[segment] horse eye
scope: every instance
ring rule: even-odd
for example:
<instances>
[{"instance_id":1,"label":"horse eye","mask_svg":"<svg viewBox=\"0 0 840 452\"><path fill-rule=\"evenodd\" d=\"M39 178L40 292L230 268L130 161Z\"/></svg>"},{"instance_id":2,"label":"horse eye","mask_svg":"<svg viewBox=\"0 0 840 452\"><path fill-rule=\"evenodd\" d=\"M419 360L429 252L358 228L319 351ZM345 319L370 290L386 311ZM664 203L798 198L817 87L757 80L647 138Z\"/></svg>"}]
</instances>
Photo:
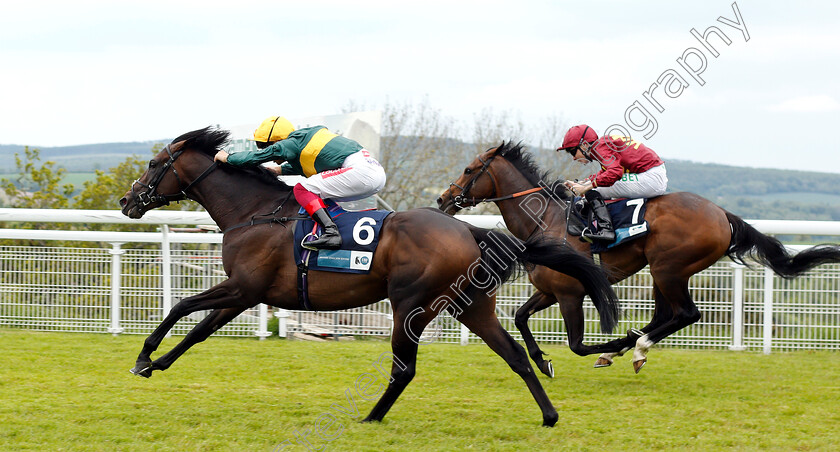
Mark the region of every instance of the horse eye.
<instances>
[{"instance_id":1,"label":"horse eye","mask_svg":"<svg viewBox=\"0 0 840 452\"><path fill-rule=\"evenodd\" d=\"M472 170L470 168L466 168L463 173L468 175L472 173Z\"/></svg>"},{"instance_id":2,"label":"horse eye","mask_svg":"<svg viewBox=\"0 0 840 452\"><path fill-rule=\"evenodd\" d=\"M154 160L150 160L149 164L149 168L154 168L157 164L158 163Z\"/></svg>"}]
</instances>

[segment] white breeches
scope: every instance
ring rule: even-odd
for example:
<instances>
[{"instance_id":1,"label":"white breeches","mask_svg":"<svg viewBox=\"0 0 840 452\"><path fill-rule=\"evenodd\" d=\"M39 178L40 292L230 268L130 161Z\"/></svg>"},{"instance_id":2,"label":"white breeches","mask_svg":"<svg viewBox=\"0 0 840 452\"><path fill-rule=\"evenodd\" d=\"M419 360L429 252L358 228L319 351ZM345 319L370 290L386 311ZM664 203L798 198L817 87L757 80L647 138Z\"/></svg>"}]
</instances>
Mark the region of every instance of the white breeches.
<instances>
[{"instance_id":1,"label":"white breeches","mask_svg":"<svg viewBox=\"0 0 840 452\"><path fill-rule=\"evenodd\" d=\"M342 168L322 172L309 177L301 182L304 188L318 195L323 199L331 199L335 201L350 201L362 199L373 195L380 191L386 183L386 175L384 170L377 160L370 156L369 152L364 149L347 157L343 163Z\"/></svg>"},{"instance_id":2,"label":"white breeches","mask_svg":"<svg viewBox=\"0 0 840 452\"><path fill-rule=\"evenodd\" d=\"M622 179L607 187L598 187L594 189L600 193L604 199L625 198L648 198L662 195L666 193L668 179L666 173L665 164L655 167L645 172L637 174L630 173L626 173Z\"/></svg>"}]
</instances>

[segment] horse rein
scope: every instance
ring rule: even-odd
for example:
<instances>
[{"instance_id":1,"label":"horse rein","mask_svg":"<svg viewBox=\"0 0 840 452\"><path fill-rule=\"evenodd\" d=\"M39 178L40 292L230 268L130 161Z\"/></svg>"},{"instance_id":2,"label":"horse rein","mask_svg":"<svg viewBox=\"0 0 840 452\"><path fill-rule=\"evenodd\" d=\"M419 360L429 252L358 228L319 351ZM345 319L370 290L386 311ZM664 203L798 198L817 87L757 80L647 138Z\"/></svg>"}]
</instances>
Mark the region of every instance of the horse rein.
<instances>
[{"instance_id":1,"label":"horse rein","mask_svg":"<svg viewBox=\"0 0 840 452\"><path fill-rule=\"evenodd\" d=\"M477 158L483 165L475 177L471 179L462 187L454 182L450 184L450 191L454 187L461 189L461 193L453 197L453 203L459 208L464 208L473 207L481 203L502 201L516 198L540 191L545 187L536 187L511 194L498 197L478 199L476 198L467 198L465 195L474 185L479 178L486 172L490 178L493 184L493 193L498 194L497 184L494 176L489 171L489 164L497 157L494 155L485 161L479 154ZM528 236L531 237L540 228L538 222ZM464 201L470 202L470 205L463 205Z\"/></svg>"},{"instance_id":2,"label":"horse rein","mask_svg":"<svg viewBox=\"0 0 840 452\"><path fill-rule=\"evenodd\" d=\"M195 179L175 194L155 194L158 185L171 167L179 186L183 184L173 164L184 151L180 149L173 153L169 144L164 149L170 158L148 184L135 180L132 185L132 195L136 203L144 207L155 202L160 202L164 205L168 205L172 201L178 201L186 199L190 199L186 192L205 178L219 166L216 160ZM309 219L309 216L275 217L276 213L280 211L292 194L291 190L287 196L274 211L266 214L258 214L253 216L250 221L234 225L228 228L224 232L248 226L253 226L258 224L275 223L283 224L288 221ZM143 193L138 193L134 191L135 184L145 187L148 191ZM270 216L270 218L257 219L261 216Z\"/></svg>"},{"instance_id":3,"label":"horse rein","mask_svg":"<svg viewBox=\"0 0 840 452\"><path fill-rule=\"evenodd\" d=\"M473 207L481 203L501 201L515 198L543 190L541 186L512 194L499 197L478 199L476 198L467 198L466 195L480 177L486 172L490 177L493 184L493 193L498 193L497 186L495 179L489 171L489 164L496 158L496 154L485 161L479 154L477 157L483 166L478 172L476 176L471 179L462 187L454 182L450 184L450 192L453 186L461 190L459 194L453 197L453 203L459 208ZM470 202L469 206L464 204L465 201Z\"/></svg>"},{"instance_id":4,"label":"horse rein","mask_svg":"<svg viewBox=\"0 0 840 452\"><path fill-rule=\"evenodd\" d=\"M175 167L173 165L176 160L185 151L181 149L173 153L171 150L171 144L168 144L164 149L169 156L169 160L163 164L162 168L152 179L147 185L138 179L133 182L131 188L132 195L136 203L143 207L159 201L163 205L168 205L172 201L180 201L186 199L190 199L186 192L205 178L218 166L218 162L214 161L208 168L195 179L175 194L156 194L157 187L170 168L175 176L179 186L181 186L182 182ZM141 193L135 192L135 185L140 185L148 190Z\"/></svg>"}]
</instances>

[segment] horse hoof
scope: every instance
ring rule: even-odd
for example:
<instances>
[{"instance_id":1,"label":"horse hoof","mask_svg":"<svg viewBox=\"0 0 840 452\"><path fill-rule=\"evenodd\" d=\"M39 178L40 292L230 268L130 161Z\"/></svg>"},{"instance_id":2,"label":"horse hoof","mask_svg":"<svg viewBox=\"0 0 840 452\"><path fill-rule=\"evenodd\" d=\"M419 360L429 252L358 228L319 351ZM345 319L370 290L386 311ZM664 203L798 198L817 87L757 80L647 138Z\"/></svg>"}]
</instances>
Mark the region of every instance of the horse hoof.
<instances>
[{"instance_id":1,"label":"horse hoof","mask_svg":"<svg viewBox=\"0 0 840 452\"><path fill-rule=\"evenodd\" d=\"M633 362L633 366L636 374L638 374L642 368L646 363L646 359L641 359L643 360L635 361Z\"/></svg>"},{"instance_id":2,"label":"horse hoof","mask_svg":"<svg viewBox=\"0 0 840 452\"><path fill-rule=\"evenodd\" d=\"M148 378L151 376L152 371L151 364L143 366L144 365L138 365L133 368L128 371L137 376Z\"/></svg>"},{"instance_id":3,"label":"horse hoof","mask_svg":"<svg viewBox=\"0 0 840 452\"><path fill-rule=\"evenodd\" d=\"M554 378L555 374L553 366L550 360L548 361L544 361L540 366L540 370L546 375L550 378Z\"/></svg>"},{"instance_id":4,"label":"horse hoof","mask_svg":"<svg viewBox=\"0 0 840 452\"><path fill-rule=\"evenodd\" d=\"M558 421L559 417L558 413L555 412L550 415L544 415L543 427L553 427L556 423Z\"/></svg>"},{"instance_id":5,"label":"horse hoof","mask_svg":"<svg viewBox=\"0 0 840 452\"><path fill-rule=\"evenodd\" d=\"M612 361L602 357L599 357L596 361L594 368L608 367L612 365Z\"/></svg>"}]
</instances>

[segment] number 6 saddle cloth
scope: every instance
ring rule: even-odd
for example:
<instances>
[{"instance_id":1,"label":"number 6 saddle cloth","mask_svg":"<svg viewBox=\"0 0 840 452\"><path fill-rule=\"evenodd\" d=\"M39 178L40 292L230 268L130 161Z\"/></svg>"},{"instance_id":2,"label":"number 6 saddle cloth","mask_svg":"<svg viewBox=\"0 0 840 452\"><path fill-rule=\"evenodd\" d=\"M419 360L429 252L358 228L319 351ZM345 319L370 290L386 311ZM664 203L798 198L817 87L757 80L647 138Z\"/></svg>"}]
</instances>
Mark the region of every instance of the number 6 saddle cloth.
<instances>
[{"instance_id":1,"label":"number 6 saddle cloth","mask_svg":"<svg viewBox=\"0 0 840 452\"><path fill-rule=\"evenodd\" d=\"M648 223L645 219L646 205L647 198L641 198L631 199L624 198L613 200L608 200L607 207L610 214L616 235L616 239L612 243L598 240L591 244L591 250L593 254L601 253L620 244L643 236L648 233ZM581 198L577 196L571 206L572 211L567 226L568 234L581 237L589 217L589 204L580 202Z\"/></svg>"},{"instance_id":2,"label":"number 6 saddle cloth","mask_svg":"<svg viewBox=\"0 0 840 452\"><path fill-rule=\"evenodd\" d=\"M314 239L320 232L321 227L311 219L296 221L294 237L294 258L299 268L303 267L312 270L365 274L369 272L379 240L379 236L382 224L391 211L377 210L347 211L331 200L325 201L329 213L339 230L342 240L342 248L338 250L315 250L304 248L301 244L306 241ZM299 214L306 215L302 208Z\"/></svg>"}]
</instances>

